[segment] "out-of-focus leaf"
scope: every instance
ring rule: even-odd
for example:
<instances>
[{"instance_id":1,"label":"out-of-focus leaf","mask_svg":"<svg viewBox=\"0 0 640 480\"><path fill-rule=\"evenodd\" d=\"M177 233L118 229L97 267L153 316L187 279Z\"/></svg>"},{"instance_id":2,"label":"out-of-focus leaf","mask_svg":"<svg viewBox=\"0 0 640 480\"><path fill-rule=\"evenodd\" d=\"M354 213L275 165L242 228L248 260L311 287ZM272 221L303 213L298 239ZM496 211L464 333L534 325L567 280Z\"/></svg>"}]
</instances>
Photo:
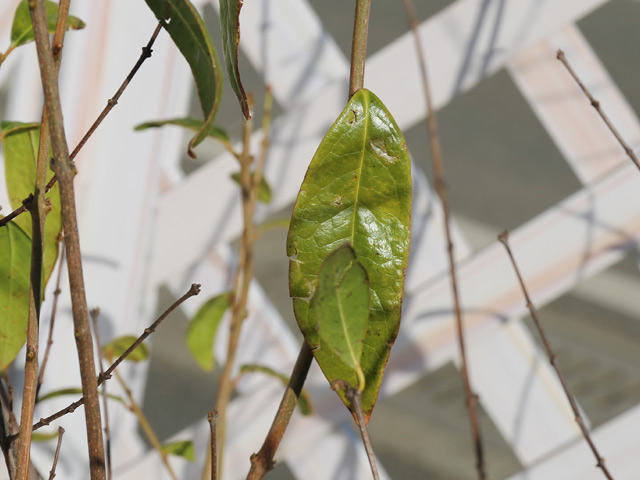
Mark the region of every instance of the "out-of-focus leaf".
<instances>
[{"instance_id":1,"label":"out-of-focus leaf","mask_svg":"<svg viewBox=\"0 0 640 480\"><path fill-rule=\"evenodd\" d=\"M271 202L272 195L271 188L263 175L260 180L260 183L258 187L257 199L261 202L267 204ZM241 185L240 172L236 172L231 175L232 179L239 185Z\"/></svg>"},{"instance_id":2,"label":"out-of-focus leaf","mask_svg":"<svg viewBox=\"0 0 640 480\"><path fill-rule=\"evenodd\" d=\"M318 327L319 336L326 346L330 348L340 360L354 370L358 379L358 388L364 389L362 372L360 364L365 336L368 328L369 308L369 284L366 270L356 259L355 251L346 243L329 255L320 267L317 283L317 287L311 302ZM329 378L330 382L342 378Z\"/></svg>"},{"instance_id":3,"label":"out-of-focus leaf","mask_svg":"<svg viewBox=\"0 0 640 480\"><path fill-rule=\"evenodd\" d=\"M0 267L0 371L5 371L15 358L26 341L27 323L28 323L31 245L31 241L24 231L14 222L10 222L4 227L0 228L0 250L1 254Z\"/></svg>"},{"instance_id":4,"label":"out-of-focus leaf","mask_svg":"<svg viewBox=\"0 0 640 480\"><path fill-rule=\"evenodd\" d=\"M238 98L243 115L248 121L251 117L248 101L241 81L238 63L238 52L240 37L240 30L239 17L241 8L243 4L243 0L220 0L220 19L222 38L223 54L228 75L231 85Z\"/></svg>"},{"instance_id":5,"label":"out-of-focus leaf","mask_svg":"<svg viewBox=\"0 0 640 480\"><path fill-rule=\"evenodd\" d=\"M263 365L253 364L245 364L240 367L240 373L242 374L256 372L262 373L280 380L286 387L289 383L290 378L286 375L276 371L269 367ZM308 415L312 414L314 410L310 395L307 390L303 388L298 399L297 405L303 415Z\"/></svg>"},{"instance_id":6,"label":"out-of-focus leaf","mask_svg":"<svg viewBox=\"0 0 640 480\"><path fill-rule=\"evenodd\" d=\"M38 403L55 398L62 396L73 395L78 396L82 396L83 392L81 388L75 387L71 387L52 391L38 398ZM123 398L119 396L111 394L107 394L107 397L111 399L119 402L125 405L125 402Z\"/></svg>"},{"instance_id":7,"label":"out-of-focus leaf","mask_svg":"<svg viewBox=\"0 0 640 480\"><path fill-rule=\"evenodd\" d=\"M10 202L13 209L17 209L22 205L22 201L34 192L37 157L40 138L39 123L35 129L32 123L26 124L15 122L0 122L0 131L6 134L3 144L3 150L5 162L5 175ZM59 254L59 244L58 240L62 227L59 191L57 183L47 194L52 208L45 217L43 270L45 286L52 273ZM13 220L31 237L31 217L24 213ZM47 182L54 174L50 167L47 171Z\"/></svg>"},{"instance_id":8,"label":"out-of-focus leaf","mask_svg":"<svg viewBox=\"0 0 640 480\"><path fill-rule=\"evenodd\" d=\"M117 338L102 346L102 350L105 357L114 359L119 357L136 341L138 337L131 335L126 335ZM149 355L149 348L143 343L141 343L124 359L128 361L138 362L147 359Z\"/></svg>"},{"instance_id":9,"label":"out-of-focus leaf","mask_svg":"<svg viewBox=\"0 0 640 480\"><path fill-rule=\"evenodd\" d=\"M325 136L311 162L296 201L287 240L287 253L290 258L289 281L297 322L318 363L329 380L339 378L355 386L358 382L352 368L341 360L326 344L318 332L318 323L309 301L316 291L319 268L330 253L345 243L349 242L369 276L370 314L361 361L366 383L362 398L363 413L367 422L374 407L383 373L400 324L405 270L408 258L410 238L411 189L410 160L401 131L381 101L369 91L361 89L352 96L344 110ZM349 403L342 391L341 398L349 408Z\"/></svg>"},{"instance_id":10,"label":"out-of-focus leaf","mask_svg":"<svg viewBox=\"0 0 640 480\"><path fill-rule=\"evenodd\" d=\"M202 369L207 371L212 370L215 364L213 350L213 346L218 326L225 312L230 306L231 294L227 292L216 296L206 301L200 308L191 321L188 328L186 338L187 345L195 360Z\"/></svg>"},{"instance_id":11,"label":"out-of-focus leaf","mask_svg":"<svg viewBox=\"0 0 640 480\"><path fill-rule=\"evenodd\" d=\"M178 441L162 445L162 450L164 453L181 457L187 459L188 461L195 462L195 452L193 444L191 441L186 440L184 441Z\"/></svg>"},{"instance_id":12,"label":"out-of-focus leaf","mask_svg":"<svg viewBox=\"0 0 640 480\"><path fill-rule=\"evenodd\" d=\"M37 443L41 443L49 441L57 438L59 434L57 430L54 431L49 433L47 432L37 431L32 433L32 441Z\"/></svg>"},{"instance_id":13,"label":"out-of-focus leaf","mask_svg":"<svg viewBox=\"0 0 640 480\"><path fill-rule=\"evenodd\" d=\"M200 131L204 126L204 122L199 119L191 117L184 118L177 118L165 120L145 122L135 127L136 132L151 128L161 127L167 125L180 126L196 132ZM215 125L213 125L208 133L208 137L219 141L224 144L227 149L231 148L229 136L225 130Z\"/></svg>"},{"instance_id":14,"label":"out-of-focus leaf","mask_svg":"<svg viewBox=\"0 0 640 480\"><path fill-rule=\"evenodd\" d=\"M14 16L11 33L11 46L16 47L35 40L28 6L28 0L24 0L19 3ZM58 15L58 4L52 1L47 0L45 3L46 9L48 27L49 33L54 33L56 26ZM68 15L67 19L66 30L75 30L82 29L86 26L83 21L76 17Z\"/></svg>"},{"instance_id":15,"label":"out-of-focus leaf","mask_svg":"<svg viewBox=\"0 0 640 480\"><path fill-rule=\"evenodd\" d=\"M207 137L213 127L222 91L222 84L219 61L208 31L200 15L194 6L187 0L145 0L157 18L163 25L189 64L195 81L198 95L204 119L203 125L189 143L188 153L192 158L196 158L193 149Z\"/></svg>"}]
</instances>

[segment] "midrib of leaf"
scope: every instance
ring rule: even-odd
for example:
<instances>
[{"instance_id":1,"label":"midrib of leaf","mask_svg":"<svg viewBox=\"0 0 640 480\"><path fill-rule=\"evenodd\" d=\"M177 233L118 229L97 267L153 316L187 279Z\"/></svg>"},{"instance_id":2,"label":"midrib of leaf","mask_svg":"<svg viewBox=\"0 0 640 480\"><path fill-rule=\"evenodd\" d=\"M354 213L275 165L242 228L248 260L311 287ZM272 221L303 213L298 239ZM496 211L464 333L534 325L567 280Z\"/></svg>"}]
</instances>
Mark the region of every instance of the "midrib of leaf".
<instances>
[{"instance_id":1,"label":"midrib of leaf","mask_svg":"<svg viewBox=\"0 0 640 480\"><path fill-rule=\"evenodd\" d=\"M368 97L361 91L363 99L363 105L365 113L364 120L364 130L360 163L358 171L358 178L356 190L356 194L351 225L351 229L350 242L354 249L356 248L354 241L355 239L355 227L359 200L359 196L362 180L362 172L364 164L366 145L366 141L368 134L368 130L369 124L367 120L367 114L369 110Z\"/></svg>"}]
</instances>

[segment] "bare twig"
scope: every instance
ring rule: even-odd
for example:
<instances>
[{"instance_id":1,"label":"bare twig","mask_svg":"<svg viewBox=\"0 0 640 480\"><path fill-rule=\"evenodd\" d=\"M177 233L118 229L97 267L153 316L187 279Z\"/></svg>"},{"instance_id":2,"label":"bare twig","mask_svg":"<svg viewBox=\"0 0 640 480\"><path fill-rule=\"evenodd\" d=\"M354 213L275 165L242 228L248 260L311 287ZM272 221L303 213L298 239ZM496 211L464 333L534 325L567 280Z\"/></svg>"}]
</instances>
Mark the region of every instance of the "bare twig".
<instances>
[{"instance_id":1,"label":"bare twig","mask_svg":"<svg viewBox=\"0 0 640 480\"><path fill-rule=\"evenodd\" d=\"M62 439L63 435L65 431L62 427L58 427L58 439L53 462L50 472L49 480L53 480L55 476L56 476L55 471L57 464L61 447Z\"/></svg>"},{"instance_id":2,"label":"bare twig","mask_svg":"<svg viewBox=\"0 0 640 480\"><path fill-rule=\"evenodd\" d=\"M167 471L173 480L179 480L169 462L167 453L163 451L162 445L150 424L148 420L135 400L131 391L126 384L119 373L115 371L115 376L123 389L129 401L129 408L136 416L145 434L155 450L159 454L164 465Z\"/></svg>"},{"instance_id":3,"label":"bare twig","mask_svg":"<svg viewBox=\"0 0 640 480\"><path fill-rule=\"evenodd\" d=\"M557 59L561 61L586 96L590 102L622 147L626 153L639 170L640 168L640 162L634 152L624 140L609 119L600 106L600 102L596 100L580 79L567 60L563 51L559 49L557 52Z\"/></svg>"},{"instance_id":4,"label":"bare twig","mask_svg":"<svg viewBox=\"0 0 640 480\"><path fill-rule=\"evenodd\" d=\"M200 293L200 284L192 284L188 292L170 306L150 327L146 328L140 336L107 370L104 374L98 376L97 383L99 387L105 380L109 379L117 366L155 330L165 318L185 301L189 298ZM32 426L34 431L69 413L74 412L77 408L85 403L85 398L81 397L80 399L61 410L43 419ZM17 435L7 437L10 442L14 441Z\"/></svg>"},{"instance_id":5,"label":"bare twig","mask_svg":"<svg viewBox=\"0 0 640 480\"><path fill-rule=\"evenodd\" d=\"M105 479L105 466L99 401L95 379L95 365L84 285L73 181L75 174L75 168L70 159L62 117L56 72L48 36L48 30L44 0L35 0L29 4L46 106L50 123L50 135L54 158L52 166L59 179L61 211L64 236L68 259L70 288L76 344L78 353L81 381L85 400L85 415L89 454L91 478L101 480Z\"/></svg>"},{"instance_id":6,"label":"bare twig","mask_svg":"<svg viewBox=\"0 0 640 480\"><path fill-rule=\"evenodd\" d=\"M104 427L105 441L106 465L107 479L110 480L112 476L111 449L111 442L109 421L106 382L101 385L102 402L104 414ZM100 372L100 376L104 374L104 360L101 345L98 322L100 312L99 308L95 308L90 311L91 318L93 323L94 333L98 355L98 363Z\"/></svg>"},{"instance_id":7,"label":"bare twig","mask_svg":"<svg viewBox=\"0 0 640 480\"><path fill-rule=\"evenodd\" d=\"M614 480L611 474L608 470L591 437L582 417L574 397L570 391L564 378L557 364L557 356L553 351L549 341L538 317L536 308L532 302L508 242L508 232L505 231L498 236L498 240L504 245L511 261L526 301L526 305L529 311L546 351L550 363L557 375L573 412L575 419L597 462L597 467L600 467L607 479Z\"/></svg>"},{"instance_id":8,"label":"bare twig","mask_svg":"<svg viewBox=\"0 0 640 480\"><path fill-rule=\"evenodd\" d=\"M486 479L486 471L482 440L477 412L478 397L473 391L470 380L469 369L466 352L461 306L459 297L455 264L454 249L450 226L450 213L448 204L444 168L436 117L432 102L425 57L423 53L418 31L418 24L412 0L404 0L410 26L413 33L420 66L426 103L428 127L435 177L435 187L442 204L452 291L453 295L458 340L461 359L461 372L473 442L476 461L476 468L479 479Z\"/></svg>"},{"instance_id":9,"label":"bare twig","mask_svg":"<svg viewBox=\"0 0 640 480\"><path fill-rule=\"evenodd\" d=\"M159 22L146 46L142 48L142 52L140 57L119 88L112 98L107 101L107 104L94 122L70 155L70 159L73 161L81 149L104 119L115 106L123 93L145 60L151 56L152 52L152 47L162 27ZM26 207L21 206L4 217L0 221L0 228L19 215L26 211ZM54 176L47 185L46 189L47 193L57 181L57 176ZM54 39L54 49L56 44Z\"/></svg>"},{"instance_id":10,"label":"bare twig","mask_svg":"<svg viewBox=\"0 0 640 480\"><path fill-rule=\"evenodd\" d=\"M356 0L356 6L354 20L354 25L352 43L349 91L350 98L355 92L363 87L364 79L366 52L369 18L371 0Z\"/></svg>"},{"instance_id":11,"label":"bare twig","mask_svg":"<svg viewBox=\"0 0 640 480\"><path fill-rule=\"evenodd\" d=\"M216 430L217 422L217 413L214 409L214 411L208 413L208 421L210 425L210 451L211 461L210 476L211 480L217 480L217 434Z\"/></svg>"}]
</instances>

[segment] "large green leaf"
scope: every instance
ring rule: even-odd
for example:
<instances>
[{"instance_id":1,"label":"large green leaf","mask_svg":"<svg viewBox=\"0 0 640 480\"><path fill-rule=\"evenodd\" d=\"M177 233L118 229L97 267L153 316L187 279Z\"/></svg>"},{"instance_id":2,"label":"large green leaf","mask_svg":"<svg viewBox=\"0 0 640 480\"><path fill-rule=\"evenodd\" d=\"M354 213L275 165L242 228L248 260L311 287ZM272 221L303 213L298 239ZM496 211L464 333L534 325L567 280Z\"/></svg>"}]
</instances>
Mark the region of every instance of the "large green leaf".
<instances>
[{"instance_id":1,"label":"large green leaf","mask_svg":"<svg viewBox=\"0 0 640 480\"><path fill-rule=\"evenodd\" d=\"M177 118L155 121L151 121L140 124L135 127L135 131L141 131L150 128L155 128L167 125L179 126L197 132L201 130L204 126L203 120L186 116L185 118ZM227 149L231 149L230 139L226 131L218 126L213 125L207 136L223 143Z\"/></svg>"},{"instance_id":2,"label":"large green leaf","mask_svg":"<svg viewBox=\"0 0 640 480\"><path fill-rule=\"evenodd\" d=\"M319 336L326 346L345 364L353 369L358 379L357 387L361 390L366 387L360 363L363 349L363 342L367 331L369 314L369 284L366 270L356 259L355 251L346 243L329 255L320 267L317 283L317 287L311 302L318 329ZM329 381L338 380L341 378L333 378Z\"/></svg>"},{"instance_id":3,"label":"large green leaf","mask_svg":"<svg viewBox=\"0 0 640 480\"><path fill-rule=\"evenodd\" d=\"M28 6L28 0L23 0L18 6L14 16L11 33L11 46L16 47L35 40ZM45 3L49 34L55 31L58 15L58 4L52 1L47 0ZM77 17L72 16L68 16L67 19L66 29L84 29L85 23Z\"/></svg>"},{"instance_id":4,"label":"large green leaf","mask_svg":"<svg viewBox=\"0 0 640 480\"><path fill-rule=\"evenodd\" d=\"M129 347L136 341L138 337L131 335L126 335L117 338L102 346L102 350L106 358L110 359L114 359L119 357L126 352ZM127 356L125 360L135 362L146 360L149 356L149 348L143 343L141 343Z\"/></svg>"},{"instance_id":5,"label":"large green leaf","mask_svg":"<svg viewBox=\"0 0 640 480\"><path fill-rule=\"evenodd\" d=\"M205 302L194 316L189 325L186 337L187 346L195 359L202 369L207 370L212 370L215 365L213 351L213 346L218 326L225 312L230 306L231 298L231 294L227 292L211 298Z\"/></svg>"},{"instance_id":6,"label":"large green leaf","mask_svg":"<svg viewBox=\"0 0 640 480\"><path fill-rule=\"evenodd\" d=\"M328 255L346 242L350 243L369 276L370 311L361 360L366 382L362 398L363 413L367 422L374 407L383 372L399 327L403 295L404 277L408 258L410 238L411 190L410 161L405 142L399 128L381 101L368 90L360 90L354 94L341 114L322 141L309 167L295 204L287 241L287 254L290 258L289 283L296 319L321 368L329 380L340 379L357 386L355 371L329 348L319 334L317 321L309 302L316 289L319 269ZM350 402L341 394L343 400L348 407Z\"/></svg>"},{"instance_id":7,"label":"large green leaf","mask_svg":"<svg viewBox=\"0 0 640 480\"><path fill-rule=\"evenodd\" d=\"M0 132L6 132L6 136L3 142L3 150L5 162L5 175L10 202L13 209L20 207L24 199L34 192L36 166L40 137L39 124L24 124L17 122L0 122ZM45 217L43 270L45 284L49 279L55 266L59 251L59 245L58 238L62 228L59 194L59 188L57 184L46 194L50 198L51 209ZM31 219L29 215L25 214L18 216L14 221L31 237ZM53 170L47 169L47 182L53 175Z\"/></svg>"},{"instance_id":8,"label":"large green leaf","mask_svg":"<svg viewBox=\"0 0 640 480\"><path fill-rule=\"evenodd\" d=\"M239 17L241 8L243 4L243 0L220 0L220 20L222 37L223 53L228 76L232 87L238 98L243 115L247 120L251 118L248 100L241 81L238 63L238 52L240 37L240 30Z\"/></svg>"},{"instance_id":9,"label":"large green leaf","mask_svg":"<svg viewBox=\"0 0 640 480\"><path fill-rule=\"evenodd\" d=\"M222 84L219 61L208 31L200 15L194 6L187 0L144 0L164 27L168 31L174 42L189 64L195 81L199 99L204 118L204 123L189 143L188 153L191 157L196 158L193 149L207 137L213 127L222 91Z\"/></svg>"},{"instance_id":10,"label":"large green leaf","mask_svg":"<svg viewBox=\"0 0 640 480\"><path fill-rule=\"evenodd\" d=\"M26 340L29 304L29 292L31 253L31 241L24 231L13 222L9 222L5 227L0 228L0 250L1 254L0 267L0 371L5 371L21 349Z\"/></svg>"}]
</instances>

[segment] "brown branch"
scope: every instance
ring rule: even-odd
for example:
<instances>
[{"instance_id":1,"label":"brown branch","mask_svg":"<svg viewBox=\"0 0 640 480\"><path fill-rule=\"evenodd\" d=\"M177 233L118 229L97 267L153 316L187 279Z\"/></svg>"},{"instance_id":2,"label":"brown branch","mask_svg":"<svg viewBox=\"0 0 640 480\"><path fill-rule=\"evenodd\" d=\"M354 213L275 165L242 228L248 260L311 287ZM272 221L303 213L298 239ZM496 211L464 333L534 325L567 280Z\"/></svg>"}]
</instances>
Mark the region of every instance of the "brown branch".
<instances>
[{"instance_id":1,"label":"brown branch","mask_svg":"<svg viewBox=\"0 0 640 480\"><path fill-rule=\"evenodd\" d=\"M104 430L105 442L106 464L106 472L108 480L112 478L111 445L110 429L109 424L108 406L106 384L103 382L101 390L103 410L104 412ZM98 320L100 313L99 308L95 308L90 311L90 315L92 320L97 350L100 375L104 374L103 366L104 364L104 359L101 347L102 343L100 339Z\"/></svg>"},{"instance_id":2,"label":"brown branch","mask_svg":"<svg viewBox=\"0 0 640 480\"><path fill-rule=\"evenodd\" d=\"M363 87L365 67L369 17L371 0L356 0L356 4L352 42L349 90L349 97L351 97L355 92Z\"/></svg>"},{"instance_id":3,"label":"brown branch","mask_svg":"<svg viewBox=\"0 0 640 480\"><path fill-rule=\"evenodd\" d=\"M210 476L211 480L217 480L217 471L218 467L217 462L217 419L218 416L216 410L208 413L208 421L210 425L210 453L211 461Z\"/></svg>"},{"instance_id":4,"label":"brown branch","mask_svg":"<svg viewBox=\"0 0 640 480\"><path fill-rule=\"evenodd\" d=\"M269 431L258 453L251 456L251 467L246 480L257 480L262 479L267 472L273 468L274 464L273 459L281 441L297 403L313 359L313 355L306 341L303 341L301 348L288 384Z\"/></svg>"},{"instance_id":5,"label":"brown branch","mask_svg":"<svg viewBox=\"0 0 640 480\"><path fill-rule=\"evenodd\" d=\"M573 412L575 419L597 462L596 466L600 468L608 480L613 480L613 477L606 467L604 459L599 453L593 441L585 424L577 404L573 395L570 391L566 382L557 364L557 356L553 351L549 341L538 317L536 308L532 302L508 242L508 232L506 230L498 236L498 240L504 245L508 254L521 287L526 303L528 309L544 346L550 363L557 375Z\"/></svg>"},{"instance_id":6,"label":"brown branch","mask_svg":"<svg viewBox=\"0 0 640 480\"><path fill-rule=\"evenodd\" d=\"M581 89L589 100L592 107L593 106L604 122L629 157L639 170L640 168L640 162L634 152L624 140L601 108L599 100L596 100L580 79L568 62L563 51L559 49L557 52L557 59L561 61Z\"/></svg>"},{"instance_id":7,"label":"brown branch","mask_svg":"<svg viewBox=\"0 0 640 480\"><path fill-rule=\"evenodd\" d=\"M121 362L125 360L127 356L155 330L165 318L185 301L190 297L200 294L200 284L192 284L188 292L175 302L149 327L139 337L107 370L104 374L98 376L97 382L96 386L100 386L104 381L110 378L113 372ZM82 397L80 399L66 407L34 424L32 430L36 430L67 414L75 411L80 406L84 404L86 398ZM7 438L9 442L15 441L16 435Z\"/></svg>"},{"instance_id":8,"label":"brown branch","mask_svg":"<svg viewBox=\"0 0 640 480\"><path fill-rule=\"evenodd\" d=\"M414 36L422 78L427 110L428 131L432 155L435 178L435 187L442 204L452 291L453 295L458 340L461 359L461 375L464 389L476 460L476 468L479 479L486 479L486 471L482 440L477 412L478 397L473 391L471 384L465 344L461 305L458 290L454 253L454 248L450 226L450 213L448 203L443 161L436 117L432 102L425 57L423 53L418 31L418 24L412 0L404 0L410 26Z\"/></svg>"},{"instance_id":9,"label":"brown branch","mask_svg":"<svg viewBox=\"0 0 640 480\"><path fill-rule=\"evenodd\" d=\"M57 464L61 447L62 439L63 435L65 431L62 427L58 427L58 439L53 462L50 472L49 480L53 480L55 476L56 476L55 471Z\"/></svg>"},{"instance_id":10,"label":"brown branch","mask_svg":"<svg viewBox=\"0 0 640 480\"><path fill-rule=\"evenodd\" d=\"M159 22L146 46L142 48L142 52L138 60L121 85L112 98L107 101L107 104L94 122L70 155L70 159L73 161L81 149L104 119L115 106L129 84L145 60L151 56L152 52L152 47L162 27ZM22 206L0 219L0 227L4 226L10 221L26 211L26 207ZM47 185L46 189L47 193L57 181L57 176L53 176ZM54 43L54 46L58 44Z\"/></svg>"}]
</instances>

